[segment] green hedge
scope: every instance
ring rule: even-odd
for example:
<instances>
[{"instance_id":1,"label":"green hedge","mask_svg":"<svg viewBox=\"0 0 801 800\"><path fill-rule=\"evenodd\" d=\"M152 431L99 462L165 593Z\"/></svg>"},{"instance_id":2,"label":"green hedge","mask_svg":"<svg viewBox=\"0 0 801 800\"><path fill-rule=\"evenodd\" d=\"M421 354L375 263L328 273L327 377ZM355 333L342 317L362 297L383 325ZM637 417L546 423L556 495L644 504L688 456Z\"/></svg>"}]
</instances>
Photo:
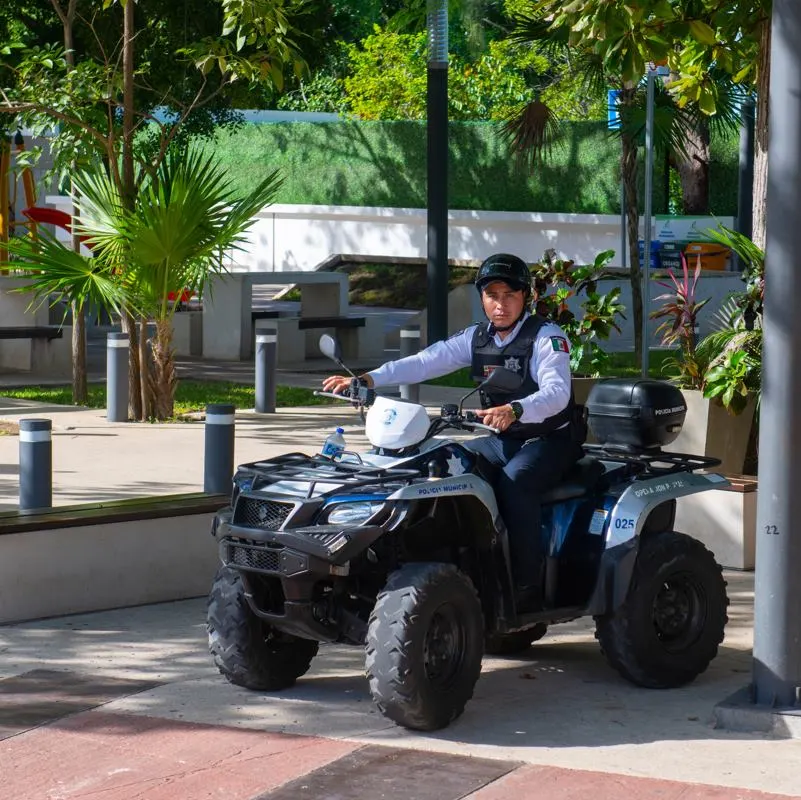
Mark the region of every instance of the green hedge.
<instances>
[{"instance_id":1,"label":"green hedge","mask_svg":"<svg viewBox=\"0 0 801 800\"><path fill-rule=\"evenodd\" d=\"M246 124L234 132L221 133L213 146L239 188L251 187L274 168L280 168L285 180L276 202L285 203L425 208L426 204L426 127L421 122L365 122ZM603 122L574 123L566 127L565 141L553 149L551 157L531 175L525 174L508 154L507 146L491 123L453 122L450 126L449 208L456 209L591 213L619 213L619 142L609 135ZM715 146L713 213L733 214L736 201L737 142ZM667 206L663 164L657 163L654 178L654 213L665 213Z\"/></svg>"}]
</instances>

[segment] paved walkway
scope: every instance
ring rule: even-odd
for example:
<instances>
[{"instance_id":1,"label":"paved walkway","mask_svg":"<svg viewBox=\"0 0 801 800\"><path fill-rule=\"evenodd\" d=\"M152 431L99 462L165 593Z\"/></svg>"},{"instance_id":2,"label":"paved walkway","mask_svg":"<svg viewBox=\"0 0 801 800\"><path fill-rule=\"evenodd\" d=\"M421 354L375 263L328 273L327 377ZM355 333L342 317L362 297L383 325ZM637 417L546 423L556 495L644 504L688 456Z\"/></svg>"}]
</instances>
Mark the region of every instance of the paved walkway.
<instances>
[{"instance_id":1,"label":"paved walkway","mask_svg":"<svg viewBox=\"0 0 801 800\"><path fill-rule=\"evenodd\" d=\"M216 673L206 649L203 599L0 626L0 800L243 798L294 798L376 800L387 797L546 800L617 797L721 800L801 797L801 742L717 730L711 725L715 705L749 682L751 666L753 587L751 574L729 572L730 622L721 652L708 671L689 687L660 693L639 689L622 680L605 662L594 639L591 619L558 626L521 658L487 658L476 692L463 717L446 730L425 736L390 725L373 707L363 675L363 656L359 649L324 645L311 670L292 690L274 695L251 693L229 685ZM108 424L101 412L60 407L40 408L6 402L0 408L0 419L50 415L54 426L54 502L58 504L201 490L204 425ZM337 406L282 410L274 415L237 414L237 463L291 450L314 450L334 425L345 419L346 439L357 449L364 441L357 413ZM17 437L0 437L0 507L16 508L18 451Z\"/></svg>"},{"instance_id":2,"label":"paved walkway","mask_svg":"<svg viewBox=\"0 0 801 800\"><path fill-rule=\"evenodd\" d=\"M206 649L203 599L0 626L0 798L7 800L94 798L118 799L275 798L378 798L548 800L621 797L687 800L801 797L801 742L719 731L710 724L714 705L747 682L750 669L752 576L729 572L732 619L724 646L708 671L689 687L662 692L639 689L624 681L604 662L587 619L561 625L519 658L487 658L474 697L463 716L446 730L426 735L399 729L380 715L371 702L363 672L363 654L356 648L324 644L310 671L291 690L271 695L250 692L227 684L215 671Z\"/></svg>"}]
</instances>

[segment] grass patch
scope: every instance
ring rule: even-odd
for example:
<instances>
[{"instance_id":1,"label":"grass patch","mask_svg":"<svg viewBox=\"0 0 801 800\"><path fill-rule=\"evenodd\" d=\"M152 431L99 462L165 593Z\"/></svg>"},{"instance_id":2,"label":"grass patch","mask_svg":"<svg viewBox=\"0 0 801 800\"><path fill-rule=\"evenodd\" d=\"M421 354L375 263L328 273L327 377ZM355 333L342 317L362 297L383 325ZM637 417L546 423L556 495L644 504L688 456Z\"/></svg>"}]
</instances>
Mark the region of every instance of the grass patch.
<instances>
[{"instance_id":1,"label":"grass patch","mask_svg":"<svg viewBox=\"0 0 801 800\"><path fill-rule=\"evenodd\" d=\"M176 389L175 410L175 417L203 411L208 403L229 403L240 409L253 408L255 404L255 388L246 385L224 382L180 381ZM3 396L31 401L57 405L72 405L72 392L70 386L49 387L37 386L0 390ZM278 386L276 396L276 407L284 407L314 405L326 405L337 402L328 398L315 397L312 389ZM86 407L102 409L106 407L106 385L90 385L88 401Z\"/></svg>"},{"instance_id":2,"label":"grass patch","mask_svg":"<svg viewBox=\"0 0 801 800\"><path fill-rule=\"evenodd\" d=\"M605 378L622 377L639 377L641 373L641 365L635 362L633 353L628 352L609 353L609 359L601 377ZM649 372L651 377L655 379L666 380L678 374L666 366L667 361L677 355L674 351L652 350L649 357ZM450 374L425 382L431 385L461 388L473 388L475 383L470 377L470 368L463 368ZM589 372L580 370L576 373L577 377Z\"/></svg>"}]
</instances>

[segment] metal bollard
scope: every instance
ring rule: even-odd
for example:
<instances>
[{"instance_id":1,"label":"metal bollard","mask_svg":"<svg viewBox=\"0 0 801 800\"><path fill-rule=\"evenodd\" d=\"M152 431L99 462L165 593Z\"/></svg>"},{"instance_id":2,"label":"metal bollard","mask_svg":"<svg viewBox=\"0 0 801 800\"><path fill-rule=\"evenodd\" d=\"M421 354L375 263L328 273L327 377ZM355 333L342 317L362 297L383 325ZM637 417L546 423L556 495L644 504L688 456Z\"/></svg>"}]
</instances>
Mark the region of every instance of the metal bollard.
<instances>
[{"instance_id":1,"label":"metal bollard","mask_svg":"<svg viewBox=\"0 0 801 800\"><path fill-rule=\"evenodd\" d=\"M111 422L128 422L129 393L129 335L125 333L108 333L107 338L107 420Z\"/></svg>"},{"instance_id":2,"label":"metal bollard","mask_svg":"<svg viewBox=\"0 0 801 800\"><path fill-rule=\"evenodd\" d=\"M235 414L235 406L231 404L208 404L206 408L204 468L204 493L230 495L234 466Z\"/></svg>"},{"instance_id":3,"label":"metal bollard","mask_svg":"<svg viewBox=\"0 0 801 800\"><path fill-rule=\"evenodd\" d=\"M52 422L48 419L22 419L19 423L19 504L20 510L28 510L52 507Z\"/></svg>"},{"instance_id":4,"label":"metal bollard","mask_svg":"<svg viewBox=\"0 0 801 800\"><path fill-rule=\"evenodd\" d=\"M255 359L255 411L259 413L274 413L276 409L276 398L277 330L272 328L256 330Z\"/></svg>"},{"instance_id":5,"label":"metal bollard","mask_svg":"<svg viewBox=\"0 0 801 800\"><path fill-rule=\"evenodd\" d=\"M400 328L400 356L401 358L419 353L421 332L419 324L413 326L408 326ZM419 384L404 384L399 386L401 398L415 403L419 402Z\"/></svg>"}]
</instances>

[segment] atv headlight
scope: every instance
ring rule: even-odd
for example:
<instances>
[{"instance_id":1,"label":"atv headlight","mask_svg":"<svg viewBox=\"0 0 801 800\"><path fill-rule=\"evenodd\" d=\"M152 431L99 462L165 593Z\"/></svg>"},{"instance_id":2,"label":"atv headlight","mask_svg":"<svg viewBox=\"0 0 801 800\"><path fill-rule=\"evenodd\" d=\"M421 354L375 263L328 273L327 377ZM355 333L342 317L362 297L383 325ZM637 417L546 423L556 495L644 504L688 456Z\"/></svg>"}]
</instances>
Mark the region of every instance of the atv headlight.
<instances>
[{"instance_id":1,"label":"atv headlight","mask_svg":"<svg viewBox=\"0 0 801 800\"><path fill-rule=\"evenodd\" d=\"M336 525L348 525L353 526L362 524L376 513L383 507L384 503L372 501L366 502L345 502L336 504L328 514L326 520L327 524Z\"/></svg>"},{"instance_id":2,"label":"atv headlight","mask_svg":"<svg viewBox=\"0 0 801 800\"><path fill-rule=\"evenodd\" d=\"M233 476L232 485L231 506L234 506L241 492L250 490L253 484L253 476L246 473L242 474L238 473Z\"/></svg>"}]
</instances>

